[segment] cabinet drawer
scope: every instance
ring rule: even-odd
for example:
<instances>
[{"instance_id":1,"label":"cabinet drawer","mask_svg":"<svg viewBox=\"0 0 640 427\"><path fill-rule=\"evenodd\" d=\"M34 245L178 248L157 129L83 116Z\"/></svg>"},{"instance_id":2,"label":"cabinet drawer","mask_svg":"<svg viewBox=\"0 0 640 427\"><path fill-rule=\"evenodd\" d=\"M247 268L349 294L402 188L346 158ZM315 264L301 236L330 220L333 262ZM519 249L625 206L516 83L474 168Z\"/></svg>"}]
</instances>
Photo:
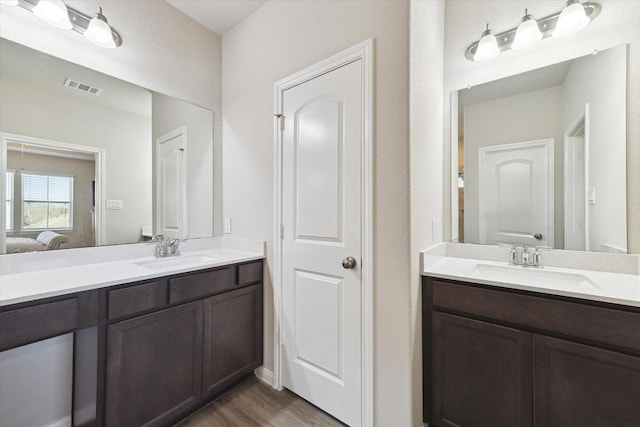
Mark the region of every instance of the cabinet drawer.
<instances>
[{"instance_id":1,"label":"cabinet drawer","mask_svg":"<svg viewBox=\"0 0 640 427\"><path fill-rule=\"evenodd\" d=\"M640 351L640 313L612 309L584 304L563 301L547 298L446 282L433 280L433 307L478 316L521 326L526 329L537 331L541 330L630 349L636 352Z\"/></svg>"},{"instance_id":2,"label":"cabinet drawer","mask_svg":"<svg viewBox=\"0 0 640 427\"><path fill-rule=\"evenodd\" d=\"M108 318L112 319L163 307L167 305L167 287L166 280L160 280L131 286L114 290L108 291Z\"/></svg>"},{"instance_id":3,"label":"cabinet drawer","mask_svg":"<svg viewBox=\"0 0 640 427\"><path fill-rule=\"evenodd\" d=\"M258 282L263 280L263 268L262 261L252 263L244 264L238 266L238 284L240 285Z\"/></svg>"},{"instance_id":4,"label":"cabinet drawer","mask_svg":"<svg viewBox=\"0 0 640 427\"><path fill-rule=\"evenodd\" d=\"M169 303L172 304L196 299L234 288L235 286L235 266L231 266L225 268L174 278L169 280Z\"/></svg>"},{"instance_id":5,"label":"cabinet drawer","mask_svg":"<svg viewBox=\"0 0 640 427\"><path fill-rule=\"evenodd\" d=\"M0 313L0 351L31 343L43 339L72 332L78 327L79 310L78 297L20 308Z\"/></svg>"}]
</instances>

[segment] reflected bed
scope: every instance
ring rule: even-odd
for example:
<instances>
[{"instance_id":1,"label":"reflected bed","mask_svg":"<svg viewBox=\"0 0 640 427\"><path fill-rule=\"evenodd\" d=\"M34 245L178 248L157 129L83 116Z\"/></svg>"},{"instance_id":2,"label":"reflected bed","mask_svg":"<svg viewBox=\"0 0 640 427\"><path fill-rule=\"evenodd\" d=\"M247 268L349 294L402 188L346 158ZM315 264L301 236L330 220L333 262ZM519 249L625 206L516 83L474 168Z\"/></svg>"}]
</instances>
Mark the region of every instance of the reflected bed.
<instances>
[{"instance_id":1,"label":"reflected bed","mask_svg":"<svg viewBox=\"0 0 640 427\"><path fill-rule=\"evenodd\" d=\"M20 237L6 237L6 254L16 253L20 253L60 249L61 245L62 245L68 242L68 237L51 231L45 231L40 233L36 239Z\"/></svg>"}]
</instances>

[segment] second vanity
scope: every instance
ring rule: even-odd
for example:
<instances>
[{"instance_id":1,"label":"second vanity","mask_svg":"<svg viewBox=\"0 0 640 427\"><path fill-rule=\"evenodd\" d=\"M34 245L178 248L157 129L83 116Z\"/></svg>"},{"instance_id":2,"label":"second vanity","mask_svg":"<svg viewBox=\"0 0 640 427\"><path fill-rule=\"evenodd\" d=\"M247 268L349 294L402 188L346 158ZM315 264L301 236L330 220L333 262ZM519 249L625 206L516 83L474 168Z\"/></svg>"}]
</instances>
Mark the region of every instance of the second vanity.
<instances>
[{"instance_id":1,"label":"second vanity","mask_svg":"<svg viewBox=\"0 0 640 427\"><path fill-rule=\"evenodd\" d=\"M637 257L627 256L629 274L568 268L527 269L507 266L508 249L484 249L504 252L504 262L493 261L484 253L479 258L459 256L465 245L444 244L422 253L423 351L424 421L433 426L574 426L599 425L632 427L640 425L640 288ZM585 254L580 256L604 259L604 265L618 261L611 257ZM556 251L544 253L548 259L561 254ZM592 267L598 268L598 261L591 261Z\"/></svg>"},{"instance_id":2,"label":"second vanity","mask_svg":"<svg viewBox=\"0 0 640 427\"><path fill-rule=\"evenodd\" d=\"M249 375L262 363L263 341L263 253L223 248L216 248L169 258L148 257L1 276L0 309L0 351L10 350L38 341L70 333L74 333L73 392L72 425L113 426L157 426L173 424L218 396Z\"/></svg>"}]
</instances>

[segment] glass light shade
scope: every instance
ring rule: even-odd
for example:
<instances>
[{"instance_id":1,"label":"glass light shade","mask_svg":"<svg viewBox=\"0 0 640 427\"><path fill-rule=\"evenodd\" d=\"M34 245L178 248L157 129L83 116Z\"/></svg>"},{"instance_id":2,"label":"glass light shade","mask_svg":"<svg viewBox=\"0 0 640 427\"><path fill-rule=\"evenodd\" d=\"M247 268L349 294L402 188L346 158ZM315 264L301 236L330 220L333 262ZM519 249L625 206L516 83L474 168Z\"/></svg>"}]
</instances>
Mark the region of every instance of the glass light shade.
<instances>
[{"instance_id":1,"label":"glass light shade","mask_svg":"<svg viewBox=\"0 0 640 427\"><path fill-rule=\"evenodd\" d=\"M583 5L578 2L567 2L567 4L560 14L555 28L553 32L553 37L562 37L567 36L579 31L584 28L589 24L590 20L587 16Z\"/></svg>"},{"instance_id":2,"label":"glass light shade","mask_svg":"<svg viewBox=\"0 0 640 427\"><path fill-rule=\"evenodd\" d=\"M40 19L49 24L58 28L65 29L72 29L72 25L69 16L67 8L61 0L40 0L33 9L33 13Z\"/></svg>"},{"instance_id":3,"label":"glass light shade","mask_svg":"<svg viewBox=\"0 0 640 427\"><path fill-rule=\"evenodd\" d=\"M115 48L116 44L112 32L111 28L102 14L100 9L94 18L90 22L87 29L84 33L84 37L92 43L103 48Z\"/></svg>"},{"instance_id":4,"label":"glass light shade","mask_svg":"<svg viewBox=\"0 0 640 427\"><path fill-rule=\"evenodd\" d=\"M0 0L0 4L11 6L17 6L18 4L18 0Z\"/></svg>"},{"instance_id":5,"label":"glass light shade","mask_svg":"<svg viewBox=\"0 0 640 427\"><path fill-rule=\"evenodd\" d=\"M530 15L526 15L522 22L516 30L515 38L511 48L515 50L529 47L533 45L543 38L543 34L539 29L537 22Z\"/></svg>"},{"instance_id":6,"label":"glass light shade","mask_svg":"<svg viewBox=\"0 0 640 427\"><path fill-rule=\"evenodd\" d=\"M479 40L477 48L473 58L475 62L476 61L485 61L493 58L497 56L500 52L497 42L496 37L492 34L490 30L486 30L483 34L482 38Z\"/></svg>"}]
</instances>

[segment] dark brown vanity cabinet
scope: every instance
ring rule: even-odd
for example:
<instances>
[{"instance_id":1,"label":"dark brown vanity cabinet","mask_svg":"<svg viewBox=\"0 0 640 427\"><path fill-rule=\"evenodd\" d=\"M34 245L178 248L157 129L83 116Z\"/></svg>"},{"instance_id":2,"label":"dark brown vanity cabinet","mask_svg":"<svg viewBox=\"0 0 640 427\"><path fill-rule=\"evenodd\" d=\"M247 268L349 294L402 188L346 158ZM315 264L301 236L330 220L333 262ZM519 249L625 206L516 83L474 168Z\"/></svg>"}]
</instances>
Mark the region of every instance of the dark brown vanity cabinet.
<instances>
[{"instance_id":1,"label":"dark brown vanity cabinet","mask_svg":"<svg viewBox=\"0 0 640 427\"><path fill-rule=\"evenodd\" d=\"M159 426L170 425L235 385L262 364L263 333L262 260L160 279L152 282L129 285L104 292L107 300L106 314L116 319L106 325L106 360L104 422L105 426Z\"/></svg>"},{"instance_id":2,"label":"dark brown vanity cabinet","mask_svg":"<svg viewBox=\"0 0 640 427\"><path fill-rule=\"evenodd\" d=\"M261 364L263 348L262 341L263 308L262 303L262 286L254 285L248 287L214 296L204 300L204 327L203 392L203 398L215 397Z\"/></svg>"},{"instance_id":3,"label":"dark brown vanity cabinet","mask_svg":"<svg viewBox=\"0 0 640 427\"><path fill-rule=\"evenodd\" d=\"M168 420L186 412L195 407L201 399L202 345L202 302L195 302L163 310L146 315L115 323L108 326L106 410L105 425L117 427L155 426L164 424Z\"/></svg>"},{"instance_id":4,"label":"dark brown vanity cabinet","mask_svg":"<svg viewBox=\"0 0 640 427\"><path fill-rule=\"evenodd\" d=\"M423 281L423 364L424 420L432 426L523 426L567 427L576 426L640 426L640 309L573 299L425 277Z\"/></svg>"}]
</instances>

